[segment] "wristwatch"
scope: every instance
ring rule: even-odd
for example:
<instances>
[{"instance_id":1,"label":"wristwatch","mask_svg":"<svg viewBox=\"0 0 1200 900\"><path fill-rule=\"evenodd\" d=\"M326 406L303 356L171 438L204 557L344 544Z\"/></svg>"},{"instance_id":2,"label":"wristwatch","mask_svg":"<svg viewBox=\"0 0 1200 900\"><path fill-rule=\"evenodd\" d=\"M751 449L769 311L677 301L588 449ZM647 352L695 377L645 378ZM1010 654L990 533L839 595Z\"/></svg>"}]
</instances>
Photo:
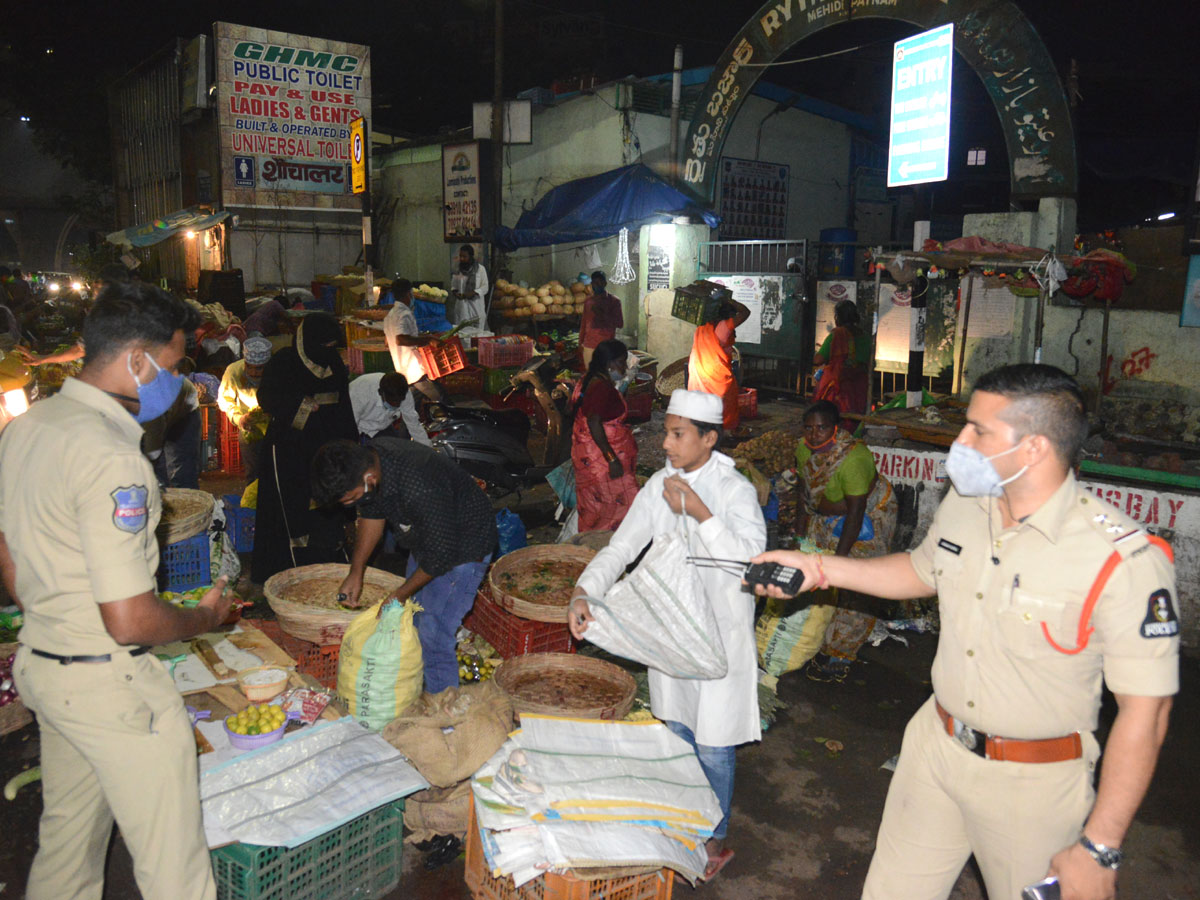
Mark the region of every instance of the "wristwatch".
<instances>
[{"instance_id":1,"label":"wristwatch","mask_svg":"<svg viewBox=\"0 0 1200 900\"><path fill-rule=\"evenodd\" d=\"M1101 866L1115 871L1119 868L1123 860L1123 853L1119 848L1109 847L1103 844L1095 844L1085 835L1080 835L1079 843L1093 858Z\"/></svg>"}]
</instances>

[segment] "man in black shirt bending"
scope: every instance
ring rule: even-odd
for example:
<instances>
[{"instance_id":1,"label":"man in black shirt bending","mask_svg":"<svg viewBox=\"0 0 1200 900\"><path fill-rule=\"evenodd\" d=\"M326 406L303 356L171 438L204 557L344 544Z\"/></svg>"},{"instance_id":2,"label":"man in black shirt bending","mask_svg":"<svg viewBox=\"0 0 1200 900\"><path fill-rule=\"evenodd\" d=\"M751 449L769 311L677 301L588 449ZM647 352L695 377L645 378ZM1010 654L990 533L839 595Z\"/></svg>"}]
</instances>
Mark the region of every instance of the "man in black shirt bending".
<instances>
[{"instance_id":1,"label":"man in black shirt bending","mask_svg":"<svg viewBox=\"0 0 1200 900\"><path fill-rule=\"evenodd\" d=\"M398 544L410 551L406 582L386 599L404 602L418 593L423 610L414 617L424 656L426 692L437 693L459 683L455 639L458 627L470 609L498 539L491 503L467 472L426 446L389 437L379 437L366 446L344 440L327 443L319 450L313 465L313 495L319 505L335 502L358 508L358 528L349 574L340 589L350 607L360 604L365 567L389 523Z\"/></svg>"}]
</instances>

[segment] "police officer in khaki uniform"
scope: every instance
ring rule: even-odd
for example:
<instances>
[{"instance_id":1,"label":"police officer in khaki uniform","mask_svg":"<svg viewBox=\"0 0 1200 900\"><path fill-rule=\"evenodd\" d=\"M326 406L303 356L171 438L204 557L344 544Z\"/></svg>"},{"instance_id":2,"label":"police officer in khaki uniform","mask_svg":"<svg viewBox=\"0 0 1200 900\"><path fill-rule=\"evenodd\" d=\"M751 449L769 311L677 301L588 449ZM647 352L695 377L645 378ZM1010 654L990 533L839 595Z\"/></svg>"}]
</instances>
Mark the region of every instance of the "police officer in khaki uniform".
<instances>
[{"instance_id":1,"label":"police officer in khaki uniform","mask_svg":"<svg viewBox=\"0 0 1200 900\"><path fill-rule=\"evenodd\" d=\"M863 894L865 900L934 900L947 897L970 854L976 855L991 900L1018 900L1023 886L1057 875L1064 900L1113 898L1122 841L1150 782L1178 684L1178 622L1170 548L1077 484L1072 468L1087 430L1082 397L1074 381L1053 366L1015 365L990 372L977 382L964 426L946 461L952 485L922 543L913 551L867 560L773 552L759 558L802 568L805 588L836 586L897 600L938 594L942 628L932 671L934 694L908 724ZM1092 785L1100 750L1095 737L1103 678L1119 703L1098 790Z\"/></svg>"},{"instance_id":2,"label":"police officer in khaki uniform","mask_svg":"<svg viewBox=\"0 0 1200 900\"><path fill-rule=\"evenodd\" d=\"M78 379L68 379L58 395L40 402L6 428L0 440L0 576L26 614L13 673L24 702L37 714L40 729L44 808L26 896L30 900L100 900L105 859L114 819L131 853L138 885L145 900L212 900L216 891L201 821L195 746L184 704L165 668L148 650L149 646L201 634L220 623L230 610L222 578L194 610L177 609L156 597L154 579L160 553L154 536L162 505L151 465L139 450L143 422L161 414L178 395L185 329L195 328L194 315L183 303L151 286L126 284L108 287L84 323L85 365Z\"/></svg>"}]
</instances>

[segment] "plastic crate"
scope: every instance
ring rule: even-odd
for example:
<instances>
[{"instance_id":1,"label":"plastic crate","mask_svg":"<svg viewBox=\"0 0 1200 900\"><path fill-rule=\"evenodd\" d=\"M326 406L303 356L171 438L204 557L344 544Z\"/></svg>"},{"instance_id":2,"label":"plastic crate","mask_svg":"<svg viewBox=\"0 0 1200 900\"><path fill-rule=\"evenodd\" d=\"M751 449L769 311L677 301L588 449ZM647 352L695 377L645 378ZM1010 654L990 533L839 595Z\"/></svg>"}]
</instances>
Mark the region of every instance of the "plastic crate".
<instances>
[{"instance_id":1,"label":"plastic crate","mask_svg":"<svg viewBox=\"0 0 1200 900\"><path fill-rule=\"evenodd\" d=\"M533 357L535 342L521 336L505 336L503 337L482 337L478 339L479 363L486 368L517 367L523 366Z\"/></svg>"},{"instance_id":2,"label":"plastic crate","mask_svg":"<svg viewBox=\"0 0 1200 900\"><path fill-rule=\"evenodd\" d=\"M210 853L217 887L217 900L331 900L348 897L381 897L399 886L402 867L402 818L404 802L399 800L371 811L295 848L271 847L238 843L214 850Z\"/></svg>"},{"instance_id":3,"label":"plastic crate","mask_svg":"<svg viewBox=\"0 0 1200 900\"><path fill-rule=\"evenodd\" d=\"M463 369L466 365L466 357L460 340L456 337L442 342L435 341L425 346L415 348L419 356L426 375L433 380Z\"/></svg>"},{"instance_id":4,"label":"plastic crate","mask_svg":"<svg viewBox=\"0 0 1200 900\"><path fill-rule=\"evenodd\" d=\"M219 420L224 418L224 414L214 405L201 404L200 408L201 416L201 432L200 465L201 471L215 471L220 468L219 431Z\"/></svg>"},{"instance_id":5,"label":"plastic crate","mask_svg":"<svg viewBox=\"0 0 1200 900\"><path fill-rule=\"evenodd\" d=\"M338 666L340 655L340 644L324 645L309 644L296 655L298 672L312 676L323 686L332 690L336 690L338 677Z\"/></svg>"},{"instance_id":6,"label":"plastic crate","mask_svg":"<svg viewBox=\"0 0 1200 900\"><path fill-rule=\"evenodd\" d=\"M466 843L465 882L475 900L672 900L675 872L666 868L654 871L587 880L571 875L562 875L549 872L517 888L510 876L496 878L489 871L472 805ZM621 872L616 868L609 868L608 873Z\"/></svg>"},{"instance_id":7,"label":"plastic crate","mask_svg":"<svg viewBox=\"0 0 1200 900\"><path fill-rule=\"evenodd\" d=\"M158 579L161 590L183 592L212 584L209 537L206 531L192 537L164 546L161 551Z\"/></svg>"},{"instance_id":8,"label":"plastic crate","mask_svg":"<svg viewBox=\"0 0 1200 900\"><path fill-rule=\"evenodd\" d=\"M221 415L219 422L219 453L221 471L227 474L234 475L242 474L243 469L239 439L239 430L227 416Z\"/></svg>"},{"instance_id":9,"label":"plastic crate","mask_svg":"<svg viewBox=\"0 0 1200 900\"><path fill-rule=\"evenodd\" d=\"M439 381L440 386L451 396L465 396L477 398L482 396L484 390L485 376L484 370L480 367L468 364L464 369L445 376Z\"/></svg>"},{"instance_id":10,"label":"plastic crate","mask_svg":"<svg viewBox=\"0 0 1200 900\"><path fill-rule=\"evenodd\" d=\"M235 550L239 553L248 553L253 551L255 520L255 510L241 508L240 497L235 494L227 494L222 497L226 521L226 530L230 535L234 543Z\"/></svg>"},{"instance_id":11,"label":"plastic crate","mask_svg":"<svg viewBox=\"0 0 1200 900\"><path fill-rule=\"evenodd\" d=\"M473 608L464 619L463 624L467 629L484 637L497 651L504 659L540 652L575 652L575 643L566 623L547 623L528 620L512 614L493 603L488 589L484 588L478 592Z\"/></svg>"},{"instance_id":12,"label":"plastic crate","mask_svg":"<svg viewBox=\"0 0 1200 900\"><path fill-rule=\"evenodd\" d=\"M742 388L739 393L738 398L738 405L740 418L750 419L758 417L758 406L757 393L756 389L748 388Z\"/></svg>"},{"instance_id":13,"label":"plastic crate","mask_svg":"<svg viewBox=\"0 0 1200 900\"><path fill-rule=\"evenodd\" d=\"M492 368L484 371L483 394L491 396L500 395L512 387L510 379L520 370L515 367L510 368Z\"/></svg>"},{"instance_id":14,"label":"plastic crate","mask_svg":"<svg viewBox=\"0 0 1200 900\"><path fill-rule=\"evenodd\" d=\"M363 367L363 352L355 347L351 346L342 352L348 371L351 375L360 375L364 374Z\"/></svg>"}]
</instances>

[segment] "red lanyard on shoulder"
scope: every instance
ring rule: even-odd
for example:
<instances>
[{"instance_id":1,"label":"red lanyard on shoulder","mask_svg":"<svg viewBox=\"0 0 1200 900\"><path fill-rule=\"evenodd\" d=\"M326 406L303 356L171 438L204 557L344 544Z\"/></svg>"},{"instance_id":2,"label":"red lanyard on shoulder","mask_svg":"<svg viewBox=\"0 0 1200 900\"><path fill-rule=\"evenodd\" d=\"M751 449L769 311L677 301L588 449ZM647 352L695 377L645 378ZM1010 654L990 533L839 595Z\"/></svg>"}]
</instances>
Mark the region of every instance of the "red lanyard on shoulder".
<instances>
[{"instance_id":1,"label":"red lanyard on shoulder","mask_svg":"<svg viewBox=\"0 0 1200 900\"><path fill-rule=\"evenodd\" d=\"M1043 635L1053 648L1062 653L1069 655L1075 655L1085 649L1094 630L1090 623L1093 612L1113 571L1122 560L1121 554L1114 550L1102 566L1084 602L1077 629L1076 646L1072 649L1063 648L1051 637L1046 621L1040 622ZM1163 539L1147 533L1148 542L1162 550L1170 562L1174 563L1173 552L1169 544Z\"/></svg>"}]
</instances>

